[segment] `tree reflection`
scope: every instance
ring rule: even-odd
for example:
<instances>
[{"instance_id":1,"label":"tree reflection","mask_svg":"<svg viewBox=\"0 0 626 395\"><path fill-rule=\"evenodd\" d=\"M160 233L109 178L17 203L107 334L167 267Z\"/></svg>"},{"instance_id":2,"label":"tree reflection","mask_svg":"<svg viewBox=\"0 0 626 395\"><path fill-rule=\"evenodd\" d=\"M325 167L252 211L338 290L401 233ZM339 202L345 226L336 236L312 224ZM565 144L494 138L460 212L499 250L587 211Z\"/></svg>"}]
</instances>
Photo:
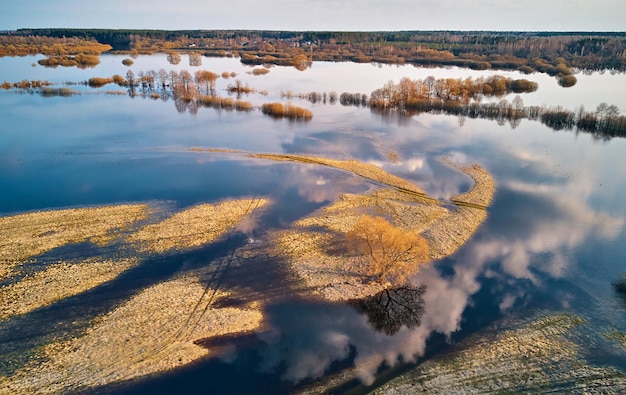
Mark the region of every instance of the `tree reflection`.
<instances>
[{"instance_id":1,"label":"tree reflection","mask_svg":"<svg viewBox=\"0 0 626 395\"><path fill-rule=\"evenodd\" d=\"M625 307L626 305L626 272L625 272L616 280L612 283L614 289L617 295L622 301Z\"/></svg>"},{"instance_id":2,"label":"tree reflection","mask_svg":"<svg viewBox=\"0 0 626 395\"><path fill-rule=\"evenodd\" d=\"M386 289L375 295L362 299L353 301L350 303L359 313L367 315L368 321L376 331L383 332L388 335L393 335L399 331L402 326L413 328L420 325L422 316L424 312L424 301L423 296L426 290L425 284L418 287L408 285L397 288Z\"/></svg>"}]
</instances>

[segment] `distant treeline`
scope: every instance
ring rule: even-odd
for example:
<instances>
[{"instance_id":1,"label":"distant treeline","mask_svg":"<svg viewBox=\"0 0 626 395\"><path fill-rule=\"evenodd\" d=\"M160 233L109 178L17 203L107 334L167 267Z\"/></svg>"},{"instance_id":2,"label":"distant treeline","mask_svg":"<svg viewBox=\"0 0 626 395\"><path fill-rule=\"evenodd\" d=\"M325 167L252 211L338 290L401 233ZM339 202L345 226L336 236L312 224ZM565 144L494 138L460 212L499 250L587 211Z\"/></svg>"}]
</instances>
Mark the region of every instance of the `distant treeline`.
<instances>
[{"instance_id":1,"label":"distant treeline","mask_svg":"<svg viewBox=\"0 0 626 395\"><path fill-rule=\"evenodd\" d=\"M134 53L145 53L179 51L198 51L207 56L234 56L249 64L266 64L293 65L299 68L306 68L313 61L323 60L442 66L449 65L479 69L496 69L517 70L527 73L537 71L557 77L563 86L572 86L576 81L572 69L600 70L613 69L626 72L626 32L499 32L443 31L357 32L317 32L234 30L186 30L176 31L154 30L62 29L21 29L16 31L2 33L6 37L49 37L64 38L73 37L111 45L115 51L124 51Z\"/></svg>"},{"instance_id":2,"label":"distant treeline","mask_svg":"<svg viewBox=\"0 0 626 395\"><path fill-rule=\"evenodd\" d=\"M444 79L436 79L431 76L421 80L401 79L399 83L389 82L382 87L373 91L369 96L365 94L344 92L338 96L339 103L345 106L357 106L368 107L373 111L383 114L394 112L409 116L423 112L456 115L462 117L496 120L501 126L508 121L514 129L524 119L536 120L555 130L574 130L578 132L591 133L597 139L606 140L616 137L626 137L626 116L620 116L618 106L603 103L594 111L586 111L582 106L573 112L560 107L524 106L523 99L518 95L510 102L505 99L495 102L482 103L482 98L514 93L530 92L537 89L537 84L523 79L515 80L496 75L488 78ZM282 93L282 97L304 99L313 103L336 104L338 95L333 92L328 93L314 92L295 94L291 92Z\"/></svg>"}]
</instances>

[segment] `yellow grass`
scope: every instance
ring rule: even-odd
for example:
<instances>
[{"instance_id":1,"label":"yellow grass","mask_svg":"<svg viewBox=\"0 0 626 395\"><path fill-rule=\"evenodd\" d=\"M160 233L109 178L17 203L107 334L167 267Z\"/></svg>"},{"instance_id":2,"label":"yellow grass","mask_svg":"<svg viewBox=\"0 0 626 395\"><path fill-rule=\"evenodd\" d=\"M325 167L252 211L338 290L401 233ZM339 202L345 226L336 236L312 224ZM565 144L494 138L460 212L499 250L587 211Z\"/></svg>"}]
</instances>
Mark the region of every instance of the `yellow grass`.
<instances>
[{"instance_id":1,"label":"yellow grass","mask_svg":"<svg viewBox=\"0 0 626 395\"><path fill-rule=\"evenodd\" d=\"M50 265L44 270L25 277L19 281L0 288L0 321L13 316L27 313L39 308L44 307L64 298L78 294L110 280L137 263L136 259L105 260L101 259L89 259L81 262L60 262Z\"/></svg>"},{"instance_id":2,"label":"yellow grass","mask_svg":"<svg viewBox=\"0 0 626 395\"><path fill-rule=\"evenodd\" d=\"M197 206L178 213L160 223L148 225L129 237L129 241L139 244L139 250L162 253L174 250L186 249L203 245L218 239L228 230L235 226L240 220L269 203L268 199L258 198L256 199L244 199L227 201L216 204L206 204Z\"/></svg>"},{"instance_id":3,"label":"yellow grass","mask_svg":"<svg viewBox=\"0 0 626 395\"><path fill-rule=\"evenodd\" d=\"M56 248L67 244L88 241L97 242L116 237L134 222L146 218L149 208L144 204L130 205L106 206L102 207L56 210L15 215L0 218L0 279L9 275L14 267L29 257L33 257Z\"/></svg>"},{"instance_id":4,"label":"yellow grass","mask_svg":"<svg viewBox=\"0 0 626 395\"><path fill-rule=\"evenodd\" d=\"M0 392L13 394L74 392L80 389L91 388L176 368L220 351L207 349L193 343L198 339L255 330L260 327L263 317L257 306L250 306L243 308L212 308L211 304L228 294L203 287L196 276L188 275L149 287L109 313L95 320L84 335L67 341L47 345L33 362L9 377L0 378Z\"/></svg>"}]
</instances>

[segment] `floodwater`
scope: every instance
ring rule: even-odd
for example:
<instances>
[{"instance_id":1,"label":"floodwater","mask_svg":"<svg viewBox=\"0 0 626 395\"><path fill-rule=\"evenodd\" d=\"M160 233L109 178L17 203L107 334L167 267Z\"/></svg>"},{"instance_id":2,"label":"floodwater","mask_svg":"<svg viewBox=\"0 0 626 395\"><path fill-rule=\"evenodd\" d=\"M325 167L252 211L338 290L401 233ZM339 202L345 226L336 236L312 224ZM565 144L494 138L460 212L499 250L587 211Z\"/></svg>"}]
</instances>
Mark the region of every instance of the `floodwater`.
<instances>
[{"instance_id":1,"label":"floodwater","mask_svg":"<svg viewBox=\"0 0 626 395\"><path fill-rule=\"evenodd\" d=\"M174 101L96 93L117 87L92 88L71 84L81 95L48 98L35 94L0 91L0 215L61 208L137 202L165 204L173 210L237 197L268 196L276 203L237 243L263 236L268 230L286 228L294 221L335 200L342 193L364 190L341 171L301 164L258 161L239 154L192 152L191 147L219 148L256 153L296 153L368 162L415 183L433 197L443 200L469 189L471 180L441 164L440 157L462 164L479 164L494 176L497 190L486 221L458 252L421 270L412 281L425 287L420 325L390 334L378 330L351 305L307 301L287 295L263 308L270 331L231 339L238 351L228 358L209 360L159 376L151 376L128 385L91 389L127 393L170 393L175 389L187 392L238 393L288 393L319 378L355 365L364 383L375 381L379 362L391 366L432 355L502 319L541 312L570 312L584 317L597 334L596 345L607 341L602 335L614 330L626 333L626 304L609 285L626 270L626 140L597 141L591 135L552 130L537 122L524 120L515 128L492 121L426 114L409 117L377 114L364 107L323 104L292 98L293 104L310 109L315 116L308 122L277 121L257 111L242 112L200 108L196 114L177 110ZM520 95L526 104L592 109L604 101L626 112L626 74L579 74L576 87L560 88L555 79L544 75L462 69L339 63L314 63L309 70L273 66L267 75L254 76L235 59L204 58L201 67L190 67L185 56L178 66L171 66L163 55L139 56L131 67L121 65L122 56L105 54L99 67L82 70L74 68L47 69L35 64L38 57L0 58L0 80L42 79L59 84L146 70L205 70L236 72L238 77L217 80L217 90L226 97L225 87L237 79L266 94L251 94L242 98L256 104L280 100L280 91L369 93L391 79L409 78L486 76L498 74L539 82L537 92ZM55 329L33 328L33 319L67 328L75 317L61 307L92 303L101 292L116 300L171 277L190 260L196 265L211 264L207 256L223 254L218 244L151 266L145 265L117 281L116 285L54 308L0 323L0 346L16 340L15 328L40 345L55 337ZM269 283L284 280L280 273L250 269L248 284L237 284L241 272L224 274L223 287L243 287L262 295ZM626 371L623 348L606 355L607 345L587 350L594 361ZM103 302L88 312L94 317L111 307ZM398 162L387 159L389 152L398 153ZM267 269L280 262L261 262Z\"/></svg>"}]
</instances>

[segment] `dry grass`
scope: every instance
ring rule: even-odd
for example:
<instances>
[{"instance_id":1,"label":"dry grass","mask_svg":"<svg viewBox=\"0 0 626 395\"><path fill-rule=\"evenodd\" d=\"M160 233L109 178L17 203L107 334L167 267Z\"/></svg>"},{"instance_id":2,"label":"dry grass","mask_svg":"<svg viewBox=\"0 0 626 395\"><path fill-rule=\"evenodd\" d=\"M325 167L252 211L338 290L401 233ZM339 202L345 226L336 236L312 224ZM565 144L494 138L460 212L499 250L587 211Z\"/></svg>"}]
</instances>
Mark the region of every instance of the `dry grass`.
<instances>
[{"instance_id":1,"label":"dry grass","mask_svg":"<svg viewBox=\"0 0 626 395\"><path fill-rule=\"evenodd\" d=\"M451 255L471 237L478 227L486 218L487 214L484 209L465 207L459 207L455 210L437 220L427 229L423 233L424 238L426 238L430 247L430 255L432 259L439 259Z\"/></svg>"},{"instance_id":2,"label":"dry grass","mask_svg":"<svg viewBox=\"0 0 626 395\"><path fill-rule=\"evenodd\" d=\"M475 164L470 166L459 166L444 158L443 162L469 175L474 180L475 184L469 192L451 198L451 201L462 206L463 204L481 207L486 207L490 205L495 189L495 183L493 178L489 173L479 166Z\"/></svg>"},{"instance_id":3,"label":"dry grass","mask_svg":"<svg viewBox=\"0 0 626 395\"><path fill-rule=\"evenodd\" d=\"M262 207L269 203L267 199L259 198L257 199L243 199L223 202L216 204L206 204L197 206L178 213L160 223L148 225L129 237L129 241L139 244L139 250L157 253L163 253L173 250L178 250L201 246L219 238L229 229L233 227L246 216L252 214L254 210Z\"/></svg>"},{"instance_id":4,"label":"dry grass","mask_svg":"<svg viewBox=\"0 0 626 395\"><path fill-rule=\"evenodd\" d=\"M141 205L129 205L107 206L102 207L58 210L22 214L0 218L0 279L8 276L16 265L27 259L67 244L87 241L100 242L117 237L134 222L146 218L148 211L148 206Z\"/></svg>"},{"instance_id":5,"label":"dry grass","mask_svg":"<svg viewBox=\"0 0 626 395\"><path fill-rule=\"evenodd\" d=\"M25 277L19 281L0 288L0 321L16 315L25 314L39 308L47 306L61 299L82 293L114 278L137 263L137 259L122 259L116 260L90 259L79 262L60 262L49 265L44 270Z\"/></svg>"},{"instance_id":6,"label":"dry grass","mask_svg":"<svg viewBox=\"0 0 626 395\"><path fill-rule=\"evenodd\" d=\"M458 393L460 388L466 394L491 393L592 393L617 394L626 392L626 379L622 373L613 368L598 367L590 364L579 355L580 348L588 345L589 337L579 338L573 329L584 322L580 317L564 314L555 314L534 321L490 336L474 336L459 344L459 350L430 360L412 370L393 379L373 392L375 394L444 393Z\"/></svg>"},{"instance_id":7,"label":"dry grass","mask_svg":"<svg viewBox=\"0 0 626 395\"><path fill-rule=\"evenodd\" d=\"M277 255L287 257L292 270L306 286L309 290L309 297L316 296L327 301L341 301L369 296L378 293L383 289L376 283L363 284L362 267L367 264L367 256L352 256L337 254L329 254L323 247L331 245L336 241L336 235L326 232L318 232L305 229L300 229L276 233L273 239Z\"/></svg>"},{"instance_id":8,"label":"dry grass","mask_svg":"<svg viewBox=\"0 0 626 395\"><path fill-rule=\"evenodd\" d=\"M216 336L254 330L260 327L263 317L257 306L250 306L243 308L211 308L211 303L228 294L203 287L196 276L188 275L149 287L111 312L95 320L85 334L65 342L48 344L43 350L39 358L10 377L0 378L0 393L64 393L78 391L172 369L210 355L218 350L210 350L194 344L195 340Z\"/></svg>"}]
</instances>

